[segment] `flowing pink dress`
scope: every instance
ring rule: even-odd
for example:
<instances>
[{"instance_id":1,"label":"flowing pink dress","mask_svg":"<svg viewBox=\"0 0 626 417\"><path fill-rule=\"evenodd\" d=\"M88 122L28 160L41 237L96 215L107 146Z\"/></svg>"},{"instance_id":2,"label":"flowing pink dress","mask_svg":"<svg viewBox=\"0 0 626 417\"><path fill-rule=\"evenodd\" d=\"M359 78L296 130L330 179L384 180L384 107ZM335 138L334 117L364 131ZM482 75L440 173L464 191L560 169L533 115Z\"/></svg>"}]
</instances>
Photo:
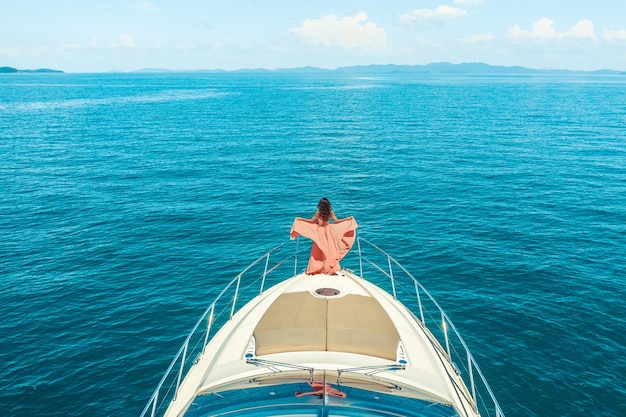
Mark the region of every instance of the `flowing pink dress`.
<instances>
[{"instance_id":1,"label":"flowing pink dress","mask_svg":"<svg viewBox=\"0 0 626 417\"><path fill-rule=\"evenodd\" d=\"M290 235L292 240L301 235L312 240L313 242L311 253L307 269L307 274L332 274L342 269L339 262L347 253L351 248L354 243L356 236L355 231L358 226L353 217L346 220L335 223L324 222L320 220L316 223L296 218L292 226Z\"/></svg>"}]
</instances>

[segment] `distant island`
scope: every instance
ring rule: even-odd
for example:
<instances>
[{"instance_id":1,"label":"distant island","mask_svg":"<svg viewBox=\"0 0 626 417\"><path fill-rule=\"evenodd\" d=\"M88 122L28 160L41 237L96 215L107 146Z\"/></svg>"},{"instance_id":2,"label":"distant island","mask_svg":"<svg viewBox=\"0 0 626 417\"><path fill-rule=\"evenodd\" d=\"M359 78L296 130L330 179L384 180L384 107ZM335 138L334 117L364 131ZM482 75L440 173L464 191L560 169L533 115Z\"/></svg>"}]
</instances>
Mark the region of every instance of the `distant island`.
<instances>
[{"instance_id":1,"label":"distant island","mask_svg":"<svg viewBox=\"0 0 626 417\"><path fill-rule=\"evenodd\" d=\"M533 69L520 66L495 66L483 63L464 63L454 64L446 62L442 62L423 65L369 65L338 68L334 71L346 73L369 73L367 72L382 74L417 74L486 75L492 74L499 75L549 74L581 74L626 75L626 72L607 69L588 71L560 69Z\"/></svg>"},{"instance_id":2,"label":"distant island","mask_svg":"<svg viewBox=\"0 0 626 417\"><path fill-rule=\"evenodd\" d=\"M22 70L11 67L0 67L0 74L22 73L62 73L64 72L60 70L48 69L43 68L41 69L36 69L32 70L28 69Z\"/></svg>"},{"instance_id":3,"label":"distant island","mask_svg":"<svg viewBox=\"0 0 626 417\"><path fill-rule=\"evenodd\" d=\"M138 73L196 72L217 73L295 73L309 74L332 73L363 76L390 75L418 75L439 74L462 75L518 75L543 74L564 75L571 74L626 75L626 72L607 69L588 71L560 69L533 69L520 66L495 66L483 63L463 63L455 64L444 62L421 65L398 65L394 64L345 66L334 69L327 69L310 66L306 67L270 69L258 68L253 68L233 70L212 69L202 70L174 70L154 68L147 68L131 72Z\"/></svg>"}]
</instances>

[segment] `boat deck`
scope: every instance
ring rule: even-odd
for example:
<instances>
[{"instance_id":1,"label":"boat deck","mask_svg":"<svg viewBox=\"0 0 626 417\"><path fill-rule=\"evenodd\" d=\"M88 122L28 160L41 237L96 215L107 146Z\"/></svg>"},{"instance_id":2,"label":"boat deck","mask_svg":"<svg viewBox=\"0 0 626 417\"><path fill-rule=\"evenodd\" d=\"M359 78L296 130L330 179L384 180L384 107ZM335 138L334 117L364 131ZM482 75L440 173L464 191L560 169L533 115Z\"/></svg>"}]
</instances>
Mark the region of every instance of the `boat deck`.
<instances>
[{"instance_id":1,"label":"boat deck","mask_svg":"<svg viewBox=\"0 0 626 417\"><path fill-rule=\"evenodd\" d=\"M398 384L418 381L419 389L404 387L403 394L447 403L450 399L449 380L427 335L417 329L414 317L387 294L365 280L347 271L342 271L336 275L299 275L283 282L269 290L264 296L242 308L217 334L191 374L198 372L194 388L199 393L221 392L259 378L268 373L273 374L280 368L279 374L286 376L289 372L280 365L262 365L266 363L280 364L325 371L333 371L365 367L402 365L404 371L393 376ZM412 347L405 351L404 345Z\"/></svg>"},{"instance_id":2,"label":"boat deck","mask_svg":"<svg viewBox=\"0 0 626 417\"><path fill-rule=\"evenodd\" d=\"M292 386L310 383L354 389L357 394L359 387L393 397L398 397L397 401L417 401L421 404L440 405L444 408L432 415L448 415L452 403L469 411L465 415L474 415L466 400L468 393L459 391L461 384L451 366L445 365L444 352L406 307L375 285L344 269L335 275L297 275L274 286L245 305L218 331L180 386L177 398L170 405L167 416L179 416L185 409L198 411L219 407L215 400L238 390L254 392L261 386L287 384L292 394L301 388ZM339 398L336 406L350 407L355 397Z\"/></svg>"},{"instance_id":3,"label":"boat deck","mask_svg":"<svg viewBox=\"0 0 626 417\"><path fill-rule=\"evenodd\" d=\"M333 275L296 273L298 265L297 244L294 257L286 244L279 245L253 262L223 288L198 321L181 347L143 411L142 416L191 417L242 415L259 417L272 415L293 416L330 416L503 417L502 411L485 379L460 335L436 300L410 273L388 254L364 239L358 238L358 275L346 268Z\"/></svg>"}]
</instances>

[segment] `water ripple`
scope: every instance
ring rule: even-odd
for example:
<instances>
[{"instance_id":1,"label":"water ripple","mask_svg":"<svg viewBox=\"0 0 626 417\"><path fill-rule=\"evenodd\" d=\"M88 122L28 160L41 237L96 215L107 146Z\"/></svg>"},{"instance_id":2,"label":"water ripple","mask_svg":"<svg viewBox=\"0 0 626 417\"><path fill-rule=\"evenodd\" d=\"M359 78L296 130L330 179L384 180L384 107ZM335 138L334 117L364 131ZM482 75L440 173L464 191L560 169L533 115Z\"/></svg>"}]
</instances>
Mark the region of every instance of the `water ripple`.
<instances>
[{"instance_id":1,"label":"water ripple","mask_svg":"<svg viewBox=\"0 0 626 417\"><path fill-rule=\"evenodd\" d=\"M626 257L626 155L623 107L626 84L610 79L465 78L391 79L224 74L80 75L23 75L18 83L0 79L0 188L0 328L5 342L0 345L2 405L11 416L138 415L172 357L216 289L271 246L286 240L293 216L311 216L321 195L330 198L339 217L355 215L365 236L393 254L433 292L467 340L508 416L626 415L626 392L618 378L626 370L623 304Z\"/></svg>"}]
</instances>

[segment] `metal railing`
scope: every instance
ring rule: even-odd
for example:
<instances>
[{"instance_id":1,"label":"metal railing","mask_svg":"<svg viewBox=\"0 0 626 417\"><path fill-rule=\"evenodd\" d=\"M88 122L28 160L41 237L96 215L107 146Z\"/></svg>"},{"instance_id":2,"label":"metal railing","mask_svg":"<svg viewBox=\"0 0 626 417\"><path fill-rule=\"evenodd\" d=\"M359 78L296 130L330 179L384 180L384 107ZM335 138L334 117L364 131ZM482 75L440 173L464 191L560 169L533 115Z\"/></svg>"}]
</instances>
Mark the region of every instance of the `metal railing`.
<instances>
[{"instance_id":1,"label":"metal railing","mask_svg":"<svg viewBox=\"0 0 626 417\"><path fill-rule=\"evenodd\" d=\"M384 289L385 283L380 279L381 273L389 282L389 291L392 296L406 306L412 313L414 317L428 332L436 342L435 347L443 352L470 391L472 402L477 405L475 411L484 417L505 417L503 412L483 374L464 340L446 313L436 300L412 274L395 259L381 248L359 236L357 240L357 248L359 263L359 274L362 278L374 283ZM459 387L457 391L458 395L466 395ZM383 269L379 265L387 265L387 270Z\"/></svg>"},{"instance_id":2,"label":"metal railing","mask_svg":"<svg viewBox=\"0 0 626 417\"><path fill-rule=\"evenodd\" d=\"M293 275L293 265L287 262L294 258L294 266L297 261L292 246L284 243L275 247L257 259L249 265L233 279L227 283L204 312L193 328L170 364L140 416L149 416L153 417L163 415L171 401L175 399L182 380L182 376L196 363L198 358L203 352L211 338L237 311L237 307L241 307L264 291L264 289Z\"/></svg>"},{"instance_id":3,"label":"metal railing","mask_svg":"<svg viewBox=\"0 0 626 417\"><path fill-rule=\"evenodd\" d=\"M361 277L383 288L389 284L391 295L406 306L432 337L434 345L453 365L457 373L464 381L470 392L466 392L459 387L458 395L471 396L471 402L477 405L475 411L484 417L505 417L490 387L465 342L447 315L430 293L396 260L377 246L358 236L355 247L341 263L346 270L355 263ZM259 295L267 288L296 274L298 265L305 265L309 253L298 253L298 240L276 246L250 264L224 287L198 320L169 366L142 412L141 417L163 415L171 401L175 399L184 374L195 364L213 335L236 313L237 309ZM385 264L386 270L379 266ZM304 258L299 264L298 258Z\"/></svg>"}]
</instances>

